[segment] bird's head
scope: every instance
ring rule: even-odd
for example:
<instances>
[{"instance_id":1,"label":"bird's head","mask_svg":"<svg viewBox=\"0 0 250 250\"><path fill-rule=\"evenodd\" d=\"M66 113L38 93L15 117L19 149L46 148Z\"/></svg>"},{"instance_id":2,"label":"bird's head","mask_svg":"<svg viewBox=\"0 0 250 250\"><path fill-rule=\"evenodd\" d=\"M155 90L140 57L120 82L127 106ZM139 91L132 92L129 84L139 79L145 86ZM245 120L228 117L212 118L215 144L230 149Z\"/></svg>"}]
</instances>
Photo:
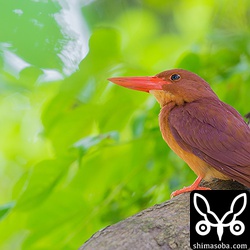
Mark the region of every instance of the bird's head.
<instances>
[{"instance_id":1,"label":"bird's head","mask_svg":"<svg viewBox=\"0 0 250 250\"><path fill-rule=\"evenodd\" d=\"M195 74L186 70L180 69L173 69L171 70L163 71L155 76L149 77L117 77L109 78L108 80L121 86L132 89L147 92L153 94L162 107L170 102L174 102L178 105L182 105L186 102L191 102L202 98L217 97L208 84L202 78Z\"/></svg>"}]
</instances>

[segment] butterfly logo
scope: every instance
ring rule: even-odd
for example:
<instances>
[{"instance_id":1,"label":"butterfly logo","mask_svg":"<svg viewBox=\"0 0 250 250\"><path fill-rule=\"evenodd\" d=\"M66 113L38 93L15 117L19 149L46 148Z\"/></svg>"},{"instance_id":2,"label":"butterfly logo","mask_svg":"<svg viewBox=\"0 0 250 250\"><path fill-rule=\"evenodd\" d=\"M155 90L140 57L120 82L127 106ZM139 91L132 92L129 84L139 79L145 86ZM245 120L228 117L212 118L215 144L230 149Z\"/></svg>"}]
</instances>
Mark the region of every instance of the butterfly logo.
<instances>
[{"instance_id":1,"label":"butterfly logo","mask_svg":"<svg viewBox=\"0 0 250 250\"><path fill-rule=\"evenodd\" d=\"M208 235L212 227L217 228L217 234L220 242L221 242L225 227L229 227L231 233L236 236L243 234L245 230L245 226L242 221L236 219L243 212L246 207L247 203L247 197L246 193L238 194L233 200L230 207L230 210L223 215L221 219L212 211L210 210L210 206L206 198L202 195L195 192L193 200L194 206L196 210L204 219L196 223L195 229L198 234L202 236ZM240 203L243 198L243 204L241 208L239 208ZM226 219L227 221L231 218L230 222L225 223ZM203 203L203 206L198 207L198 201L201 206Z\"/></svg>"}]
</instances>

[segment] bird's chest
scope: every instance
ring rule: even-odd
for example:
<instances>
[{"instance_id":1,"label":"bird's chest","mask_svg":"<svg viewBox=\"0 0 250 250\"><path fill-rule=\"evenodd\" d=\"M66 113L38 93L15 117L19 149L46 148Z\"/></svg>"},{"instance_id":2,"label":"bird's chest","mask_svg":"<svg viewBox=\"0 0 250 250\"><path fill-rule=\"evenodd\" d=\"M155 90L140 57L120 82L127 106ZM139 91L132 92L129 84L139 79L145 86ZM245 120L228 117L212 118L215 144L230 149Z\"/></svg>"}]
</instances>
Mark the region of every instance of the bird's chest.
<instances>
[{"instance_id":1,"label":"bird's chest","mask_svg":"<svg viewBox=\"0 0 250 250\"><path fill-rule=\"evenodd\" d=\"M160 128L163 138L172 150L183 159L186 160L187 157L189 157L189 152L183 150L178 143L174 137L171 131L169 121L169 116L171 111L174 106L175 105L171 103L163 107L162 109L159 116L159 122Z\"/></svg>"},{"instance_id":2,"label":"bird's chest","mask_svg":"<svg viewBox=\"0 0 250 250\"><path fill-rule=\"evenodd\" d=\"M188 157L190 153L183 150L177 142L172 133L170 128L168 119L168 115L162 114L160 114L159 121L160 128L162 135L163 138L170 148L179 156L184 160Z\"/></svg>"},{"instance_id":3,"label":"bird's chest","mask_svg":"<svg viewBox=\"0 0 250 250\"><path fill-rule=\"evenodd\" d=\"M159 122L160 128L163 138L171 149L181 158L183 159L196 174L202 177L205 177L207 173L208 167L208 165L203 161L188 150L184 150L178 143L176 139L173 135L170 128L169 119L169 115L173 106L174 105L168 104L170 105L164 107L161 111L159 118Z\"/></svg>"}]
</instances>

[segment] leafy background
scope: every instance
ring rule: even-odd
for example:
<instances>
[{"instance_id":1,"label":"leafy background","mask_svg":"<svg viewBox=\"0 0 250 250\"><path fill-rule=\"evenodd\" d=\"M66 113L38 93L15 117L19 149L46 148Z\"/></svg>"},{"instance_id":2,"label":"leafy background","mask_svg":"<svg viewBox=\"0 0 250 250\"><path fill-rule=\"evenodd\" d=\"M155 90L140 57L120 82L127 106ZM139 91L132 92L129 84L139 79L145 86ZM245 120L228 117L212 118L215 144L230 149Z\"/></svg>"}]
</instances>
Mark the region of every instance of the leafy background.
<instances>
[{"instance_id":1,"label":"leafy background","mask_svg":"<svg viewBox=\"0 0 250 250\"><path fill-rule=\"evenodd\" d=\"M152 96L116 86L106 80L110 77L122 75L153 75L164 70L177 67L187 69L197 73L211 83L212 87L222 100L232 105L243 115L250 111L250 31L250 2L245 0L236 1L194 0L187 1L145 0L111 0L31 1L1 0L0 15L0 139L0 249L76 249L96 231L108 225L121 220L145 208L169 199L170 192L183 186L191 184L196 177L191 171L167 146L162 139L158 126L159 106Z\"/></svg>"}]
</instances>

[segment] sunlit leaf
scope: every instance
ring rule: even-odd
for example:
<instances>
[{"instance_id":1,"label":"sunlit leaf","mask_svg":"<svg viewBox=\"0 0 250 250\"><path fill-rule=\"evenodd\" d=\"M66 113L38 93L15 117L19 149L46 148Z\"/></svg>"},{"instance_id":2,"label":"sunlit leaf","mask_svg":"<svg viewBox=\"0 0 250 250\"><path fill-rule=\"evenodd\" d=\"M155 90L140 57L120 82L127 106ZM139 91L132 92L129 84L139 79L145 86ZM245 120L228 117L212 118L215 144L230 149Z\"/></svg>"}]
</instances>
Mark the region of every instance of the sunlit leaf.
<instances>
[{"instance_id":1,"label":"sunlit leaf","mask_svg":"<svg viewBox=\"0 0 250 250\"><path fill-rule=\"evenodd\" d=\"M101 1L21 1L9 0L2 3L0 10L1 21L0 26L0 159L0 205L0 249L50 249L52 245L59 249L76 249L95 232L106 226L121 220L157 203L161 203L169 198L172 191L191 184L196 176L185 163L173 153L163 140L158 123L159 105L149 93L134 91L115 85L106 79L115 76L150 76L167 69L179 67L193 71L205 79L222 100L232 105L243 115L249 113L250 87L249 11L250 1L232 2L228 5L226 1L176 1L172 0L114 1L105 0Z\"/></svg>"},{"instance_id":2,"label":"sunlit leaf","mask_svg":"<svg viewBox=\"0 0 250 250\"><path fill-rule=\"evenodd\" d=\"M47 199L57 185L65 174L69 166L70 161L66 159L64 161L60 160L46 160L41 162L35 166L30 172L25 184L23 192L18 200L17 199L16 209L23 209L21 210L33 209L40 205L45 199Z\"/></svg>"},{"instance_id":3,"label":"sunlit leaf","mask_svg":"<svg viewBox=\"0 0 250 250\"><path fill-rule=\"evenodd\" d=\"M15 205L15 202L10 202L12 203L8 203L0 206L0 221L6 216Z\"/></svg>"},{"instance_id":4,"label":"sunlit leaf","mask_svg":"<svg viewBox=\"0 0 250 250\"><path fill-rule=\"evenodd\" d=\"M81 155L83 155L85 154L87 150L96 145L100 143L105 140L109 139L110 140L114 140L116 143L119 139L119 133L115 131L111 131L111 132L103 134L102 134L95 136L89 136L84 138L80 140L75 143L74 143L73 147L78 149L81 151Z\"/></svg>"}]
</instances>

